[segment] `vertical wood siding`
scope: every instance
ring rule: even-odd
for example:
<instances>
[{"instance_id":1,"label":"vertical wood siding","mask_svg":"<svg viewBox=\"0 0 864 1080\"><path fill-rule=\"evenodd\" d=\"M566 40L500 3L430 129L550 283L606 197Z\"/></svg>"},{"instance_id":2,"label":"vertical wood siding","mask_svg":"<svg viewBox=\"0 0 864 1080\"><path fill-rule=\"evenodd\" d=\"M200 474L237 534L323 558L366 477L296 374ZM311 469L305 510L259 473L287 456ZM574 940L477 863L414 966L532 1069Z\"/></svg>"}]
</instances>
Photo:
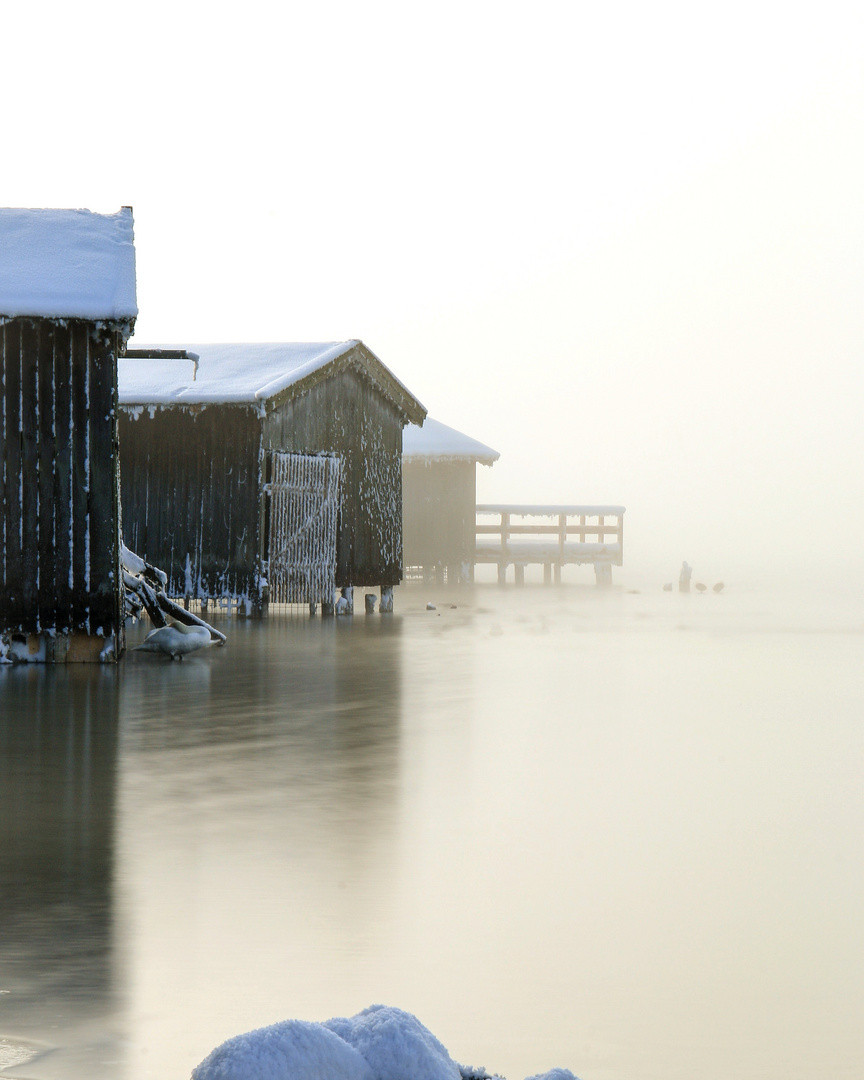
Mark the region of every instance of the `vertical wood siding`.
<instances>
[{"instance_id":1,"label":"vertical wood siding","mask_svg":"<svg viewBox=\"0 0 864 1080\"><path fill-rule=\"evenodd\" d=\"M369 380L349 367L297 397L281 403L264 421L264 447L269 450L280 449L302 452L329 452L337 454L343 461L342 508L337 545L336 586L397 585L402 578L402 418L394 406Z\"/></svg>"},{"instance_id":2,"label":"vertical wood siding","mask_svg":"<svg viewBox=\"0 0 864 1080\"><path fill-rule=\"evenodd\" d=\"M270 460L269 503L268 577L271 603L333 603L335 582L337 530L340 500L341 460L334 455L309 455L275 452Z\"/></svg>"},{"instance_id":3,"label":"vertical wood siding","mask_svg":"<svg viewBox=\"0 0 864 1080\"><path fill-rule=\"evenodd\" d=\"M429 569L439 566L459 568L463 562L473 562L475 541L476 465L473 461L427 461L409 460L403 466L404 561L407 566L421 566Z\"/></svg>"},{"instance_id":4,"label":"vertical wood siding","mask_svg":"<svg viewBox=\"0 0 864 1080\"><path fill-rule=\"evenodd\" d=\"M336 585L396 585L402 577L402 418L396 407L359 372L345 368L296 398L285 401L262 418L255 408L237 405L149 407L124 406L119 420L124 541L128 547L167 573L169 594L209 600L225 596L259 602L262 563L267 557L267 532L262 473L270 451L286 451L304 454L333 453L342 460L342 501L337 538Z\"/></svg>"},{"instance_id":5,"label":"vertical wood siding","mask_svg":"<svg viewBox=\"0 0 864 1080\"><path fill-rule=\"evenodd\" d=\"M121 480L124 543L132 550L167 573L169 594L209 600L227 596L258 600L260 457L260 419L251 408L210 406L195 410L190 407L123 409L120 420Z\"/></svg>"},{"instance_id":6,"label":"vertical wood siding","mask_svg":"<svg viewBox=\"0 0 864 1080\"><path fill-rule=\"evenodd\" d=\"M0 562L0 627L4 632L37 633L44 631L122 634L119 535L116 382L116 358L123 339L118 327L77 320L18 319L0 324L0 379L2 383L2 525L2 558Z\"/></svg>"}]
</instances>

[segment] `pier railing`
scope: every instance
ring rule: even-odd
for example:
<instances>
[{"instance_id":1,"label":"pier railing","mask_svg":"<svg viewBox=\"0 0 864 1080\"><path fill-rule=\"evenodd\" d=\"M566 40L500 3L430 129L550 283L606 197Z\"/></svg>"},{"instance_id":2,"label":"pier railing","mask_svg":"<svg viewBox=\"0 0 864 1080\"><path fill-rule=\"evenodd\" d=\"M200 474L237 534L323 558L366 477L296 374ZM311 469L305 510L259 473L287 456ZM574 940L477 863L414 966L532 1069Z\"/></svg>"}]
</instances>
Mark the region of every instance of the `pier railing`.
<instances>
[{"instance_id":1,"label":"pier railing","mask_svg":"<svg viewBox=\"0 0 864 1080\"><path fill-rule=\"evenodd\" d=\"M538 564L543 566L545 583L560 582L562 565L571 564L593 564L598 585L611 582L611 567L623 565L623 531L624 507L608 505L554 505L478 504L476 508L475 564L495 564L498 568L498 581L504 583L507 567L513 564L516 584L523 584L525 565Z\"/></svg>"}]
</instances>

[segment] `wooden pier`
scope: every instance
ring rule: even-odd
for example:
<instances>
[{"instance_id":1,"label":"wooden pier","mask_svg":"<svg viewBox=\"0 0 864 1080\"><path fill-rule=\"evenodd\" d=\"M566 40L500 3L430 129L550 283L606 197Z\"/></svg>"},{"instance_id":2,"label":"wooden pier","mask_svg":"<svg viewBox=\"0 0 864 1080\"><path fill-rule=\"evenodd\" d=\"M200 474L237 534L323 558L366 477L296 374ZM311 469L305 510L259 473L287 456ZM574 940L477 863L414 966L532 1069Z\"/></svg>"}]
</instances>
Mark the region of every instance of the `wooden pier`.
<instances>
[{"instance_id":1,"label":"wooden pier","mask_svg":"<svg viewBox=\"0 0 864 1080\"><path fill-rule=\"evenodd\" d=\"M593 564L598 586L611 584L612 566L623 566L623 529L624 507L607 505L548 505L478 504L476 511L474 564L497 564L499 584L505 584L508 565L513 565L516 585L524 584L525 566L542 564L545 584L560 583L562 566L567 565Z\"/></svg>"}]
</instances>

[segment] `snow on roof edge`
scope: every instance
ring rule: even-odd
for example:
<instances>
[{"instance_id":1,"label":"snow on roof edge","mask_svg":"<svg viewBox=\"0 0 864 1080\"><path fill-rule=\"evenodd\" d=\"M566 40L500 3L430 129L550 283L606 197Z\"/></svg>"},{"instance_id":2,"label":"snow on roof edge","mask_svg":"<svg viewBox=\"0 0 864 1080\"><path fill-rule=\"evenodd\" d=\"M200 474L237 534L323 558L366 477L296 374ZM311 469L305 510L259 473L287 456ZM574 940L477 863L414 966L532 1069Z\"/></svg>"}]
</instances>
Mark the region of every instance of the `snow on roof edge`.
<instances>
[{"instance_id":1,"label":"snow on roof edge","mask_svg":"<svg viewBox=\"0 0 864 1080\"><path fill-rule=\"evenodd\" d=\"M403 458L412 461L426 460L430 461L461 460L474 461L490 467L500 456L499 452L451 427L427 416L425 424L421 428L416 425L410 425L403 431Z\"/></svg>"},{"instance_id":2,"label":"snow on roof edge","mask_svg":"<svg viewBox=\"0 0 864 1080\"><path fill-rule=\"evenodd\" d=\"M426 409L359 338L340 342L269 342L247 343L131 344L134 351L194 351L201 361L194 367L185 360L156 357L121 357L119 365L119 401L122 406L182 406L186 405L243 404L264 408L265 404L357 348L362 348L362 357L372 358L367 373L412 421L423 421Z\"/></svg>"},{"instance_id":3,"label":"snow on roof edge","mask_svg":"<svg viewBox=\"0 0 864 1080\"><path fill-rule=\"evenodd\" d=\"M504 512L518 516L553 516L563 513L569 516L577 515L594 516L606 515L613 516L623 516L626 512L626 508L620 505L600 504L476 504L476 510L477 514L497 514Z\"/></svg>"},{"instance_id":4,"label":"snow on roof edge","mask_svg":"<svg viewBox=\"0 0 864 1080\"><path fill-rule=\"evenodd\" d=\"M83 209L52 209L0 208L0 314L8 318L79 318L96 321L125 321L138 317L133 215L131 207L123 207L114 214L102 214Z\"/></svg>"},{"instance_id":5,"label":"snow on roof edge","mask_svg":"<svg viewBox=\"0 0 864 1080\"><path fill-rule=\"evenodd\" d=\"M290 373L271 380L258 389L255 393L255 399L260 401L269 399L317 371L359 344L358 339L352 339L346 342L337 343L314 358L301 365Z\"/></svg>"},{"instance_id":6,"label":"snow on roof edge","mask_svg":"<svg viewBox=\"0 0 864 1080\"><path fill-rule=\"evenodd\" d=\"M423 427L428 415L428 411L424 405L419 400L392 371L377 355L372 349L361 340L357 339L356 343L364 348L370 355L382 368L406 397L416 403L423 415L417 427Z\"/></svg>"}]
</instances>

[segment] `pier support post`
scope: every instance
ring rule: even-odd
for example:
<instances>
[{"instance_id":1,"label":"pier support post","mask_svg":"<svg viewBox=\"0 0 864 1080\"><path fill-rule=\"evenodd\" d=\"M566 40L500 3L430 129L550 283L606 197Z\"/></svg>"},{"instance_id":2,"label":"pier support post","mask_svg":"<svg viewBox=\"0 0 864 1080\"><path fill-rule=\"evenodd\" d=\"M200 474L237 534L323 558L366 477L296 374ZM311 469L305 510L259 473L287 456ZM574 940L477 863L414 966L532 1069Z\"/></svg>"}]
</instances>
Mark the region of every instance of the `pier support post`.
<instances>
[{"instance_id":1,"label":"pier support post","mask_svg":"<svg viewBox=\"0 0 864 1080\"><path fill-rule=\"evenodd\" d=\"M381 614L393 612L393 590L392 586L381 586L380 591L380 596L379 611Z\"/></svg>"},{"instance_id":2,"label":"pier support post","mask_svg":"<svg viewBox=\"0 0 864 1080\"><path fill-rule=\"evenodd\" d=\"M594 565L596 585L599 587L610 587L612 584L612 570L611 563L602 563L596 562Z\"/></svg>"}]
</instances>

